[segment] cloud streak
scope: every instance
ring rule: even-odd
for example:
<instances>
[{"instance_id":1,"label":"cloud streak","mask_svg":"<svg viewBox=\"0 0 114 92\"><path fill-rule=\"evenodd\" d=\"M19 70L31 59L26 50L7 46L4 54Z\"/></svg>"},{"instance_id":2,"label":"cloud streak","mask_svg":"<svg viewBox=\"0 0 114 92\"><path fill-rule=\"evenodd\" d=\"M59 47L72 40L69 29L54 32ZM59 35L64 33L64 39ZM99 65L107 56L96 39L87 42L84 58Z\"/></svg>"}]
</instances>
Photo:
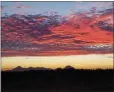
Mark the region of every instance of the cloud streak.
<instances>
[{"instance_id":1,"label":"cloud streak","mask_svg":"<svg viewBox=\"0 0 114 92\"><path fill-rule=\"evenodd\" d=\"M73 12L73 13L66 16L61 17L63 16L56 14L58 13L53 13L49 15L43 14L30 15L26 15L14 14L10 16L6 16L2 17L2 54L3 56L22 55L48 55L46 54L53 55L59 55L82 54L91 54L96 53L94 54L112 53L113 43L113 27L110 21L113 21L113 15L110 11L112 10L110 9L104 9L106 10L100 12L96 18L96 14L93 13L91 16L87 13L83 12ZM15 6L19 9L29 8L29 7L22 4ZM93 7L92 11L96 10L96 7ZM32 53L28 54L27 54L30 50L31 52Z\"/></svg>"}]
</instances>

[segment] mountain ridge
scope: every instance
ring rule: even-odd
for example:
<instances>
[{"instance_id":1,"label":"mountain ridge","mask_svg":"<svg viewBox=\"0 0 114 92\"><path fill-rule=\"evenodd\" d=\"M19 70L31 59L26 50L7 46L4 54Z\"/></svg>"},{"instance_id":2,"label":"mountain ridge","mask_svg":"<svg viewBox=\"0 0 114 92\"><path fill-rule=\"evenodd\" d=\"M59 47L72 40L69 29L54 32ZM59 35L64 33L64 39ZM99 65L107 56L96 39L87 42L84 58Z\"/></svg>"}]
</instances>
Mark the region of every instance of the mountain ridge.
<instances>
[{"instance_id":1,"label":"mountain ridge","mask_svg":"<svg viewBox=\"0 0 114 92\"><path fill-rule=\"evenodd\" d=\"M34 70L32 71L43 70L50 70L63 69L67 70L68 69L77 69L69 65L68 65L63 68L58 68L54 69L42 67L31 67L25 68L21 66L18 66L10 70L5 70L8 71L13 71L11 72L16 71L29 71Z\"/></svg>"}]
</instances>

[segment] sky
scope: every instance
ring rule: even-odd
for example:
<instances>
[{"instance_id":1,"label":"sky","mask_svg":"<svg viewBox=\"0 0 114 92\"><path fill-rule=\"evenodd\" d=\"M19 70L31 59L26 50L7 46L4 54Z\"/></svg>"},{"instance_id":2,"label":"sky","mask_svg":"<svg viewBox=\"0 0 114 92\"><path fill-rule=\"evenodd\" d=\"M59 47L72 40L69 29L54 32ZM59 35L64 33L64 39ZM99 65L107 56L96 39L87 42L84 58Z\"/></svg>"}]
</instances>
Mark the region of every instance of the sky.
<instances>
[{"instance_id":1,"label":"sky","mask_svg":"<svg viewBox=\"0 0 114 92\"><path fill-rule=\"evenodd\" d=\"M16 17L9 16L8 18L4 19L2 17L2 70L5 70L14 68L18 66L26 67L45 67L54 69L57 68L63 68L68 65L70 65L76 68L92 69L95 68L112 68L113 66L113 50L112 52L113 44L113 33L112 29L113 25L113 13L109 11L113 8L112 2L78 2L74 1L70 2L10 2L6 1L8 2L2 2L2 16L7 15L17 14L20 16L14 16ZM49 25L49 27L45 27L45 21L48 20L52 21L52 15L50 19L40 17L35 18L31 15L31 18L25 19L27 18L20 15L24 15L33 14L33 15L37 14L41 14L50 15L54 12L62 16L67 16L67 22L65 23L59 23L59 25L55 26ZM90 17L86 16L85 12L89 12L92 10L90 9L97 11L104 11L109 8L108 14L100 15L98 16L93 13L94 14ZM73 12L83 12L82 14L78 13L75 14L77 15L71 15L69 14L73 14ZM104 30L102 27L104 27L105 26ZM104 22L104 24L101 23ZM41 25L43 24L44 26Z\"/></svg>"},{"instance_id":2,"label":"sky","mask_svg":"<svg viewBox=\"0 0 114 92\"><path fill-rule=\"evenodd\" d=\"M106 54L104 55L100 54L98 55L92 54L90 55L78 55L62 56L25 56L19 57L21 56L12 57L8 57L4 58L3 56L2 61L3 61L2 64L2 69L5 70L14 68L18 66L25 67L23 68L34 67L39 67L37 66L48 68L54 69L59 68L64 68L64 67L69 65L72 66L77 69L93 69L100 68L104 69L109 68L113 68L113 55L111 54ZM85 59L82 59L83 58Z\"/></svg>"},{"instance_id":3,"label":"sky","mask_svg":"<svg viewBox=\"0 0 114 92\"><path fill-rule=\"evenodd\" d=\"M51 2L53 1L47 2L9 2L5 1L7 2L2 2L2 8L3 6L2 14L7 13L8 15L11 14L16 14L14 13L21 14L19 13L24 14L36 14L41 13L45 14L47 12L56 12L61 15L67 15L73 11L79 12L80 11L88 11L93 7L97 7L97 10L103 10L107 8L112 7L112 2L83 2L79 1L65 2Z\"/></svg>"}]
</instances>

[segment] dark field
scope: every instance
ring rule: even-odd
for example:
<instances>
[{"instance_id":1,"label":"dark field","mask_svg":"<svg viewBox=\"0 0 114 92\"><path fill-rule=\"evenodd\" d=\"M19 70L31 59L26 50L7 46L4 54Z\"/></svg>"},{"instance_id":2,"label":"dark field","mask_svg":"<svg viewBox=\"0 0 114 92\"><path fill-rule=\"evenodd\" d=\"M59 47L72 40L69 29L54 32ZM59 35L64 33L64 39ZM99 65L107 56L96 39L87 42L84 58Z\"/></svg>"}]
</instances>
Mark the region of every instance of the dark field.
<instances>
[{"instance_id":1,"label":"dark field","mask_svg":"<svg viewBox=\"0 0 114 92\"><path fill-rule=\"evenodd\" d=\"M43 90L27 90L29 91L25 90L15 90L11 91L7 90L1 92L114 92L112 91L82 91L70 90L65 90L67 89L63 90L53 90L55 89L51 90L45 90L47 89Z\"/></svg>"},{"instance_id":2,"label":"dark field","mask_svg":"<svg viewBox=\"0 0 114 92\"><path fill-rule=\"evenodd\" d=\"M4 72L2 70L2 92L113 92L113 73L114 71L112 69L102 70L101 69L97 70L84 70L66 69L57 69L55 70L39 70L35 71L31 70L32 71L14 72L10 71Z\"/></svg>"}]
</instances>

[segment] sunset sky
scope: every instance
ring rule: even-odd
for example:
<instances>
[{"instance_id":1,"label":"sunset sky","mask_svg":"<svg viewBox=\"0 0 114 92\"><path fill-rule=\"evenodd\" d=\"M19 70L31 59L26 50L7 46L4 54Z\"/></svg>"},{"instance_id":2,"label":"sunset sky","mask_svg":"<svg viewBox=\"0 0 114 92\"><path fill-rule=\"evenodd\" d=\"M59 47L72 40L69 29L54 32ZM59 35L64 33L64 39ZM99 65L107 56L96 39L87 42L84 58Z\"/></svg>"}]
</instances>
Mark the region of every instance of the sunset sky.
<instances>
[{"instance_id":1,"label":"sunset sky","mask_svg":"<svg viewBox=\"0 0 114 92\"><path fill-rule=\"evenodd\" d=\"M43 67L55 69L56 68L63 68L68 65L70 65L76 68L92 69L101 68L113 68L113 11L113 2L105 2L101 1L103 2L2 2L2 7L1 5L2 13L2 37L1 35L2 39L1 38L2 44L2 70L6 70L14 68L18 66L25 67Z\"/></svg>"},{"instance_id":2,"label":"sunset sky","mask_svg":"<svg viewBox=\"0 0 114 92\"><path fill-rule=\"evenodd\" d=\"M90 55L78 55L62 56L49 56L51 57L45 56L31 56L27 57L29 56L15 57L5 57L5 58L3 57L2 59L3 63L2 61L2 66L5 70L17 67L18 66L25 67L23 68L34 67L43 67L55 69L59 67L59 68L63 68L68 65L70 65L76 68L80 69L84 68L82 69L91 69L89 68L93 69L100 68L106 69L104 68L113 68L113 55L111 54L101 55L103 54L97 55L94 54Z\"/></svg>"},{"instance_id":3,"label":"sunset sky","mask_svg":"<svg viewBox=\"0 0 114 92\"><path fill-rule=\"evenodd\" d=\"M44 2L30 2L32 1L24 2L20 2L22 1L16 2L17 1L13 2L2 2L3 9L2 14L6 13L8 14L12 14L16 13L18 14L22 13L27 14L35 14L55 12L59 13L61 15L67 15L72 12L69 10L76 11L88 11L93 7L97 7L97 10L102 10L106 9L111 8L113 7L112 2L101 2L103 1L99 2L101 1L97 2L88 2L84 1L86 2L82 1L84 2L79 1L75 1L69 2L70 1L64 2L48 2L50 1Z\"/></svg>"}]
</instances>

